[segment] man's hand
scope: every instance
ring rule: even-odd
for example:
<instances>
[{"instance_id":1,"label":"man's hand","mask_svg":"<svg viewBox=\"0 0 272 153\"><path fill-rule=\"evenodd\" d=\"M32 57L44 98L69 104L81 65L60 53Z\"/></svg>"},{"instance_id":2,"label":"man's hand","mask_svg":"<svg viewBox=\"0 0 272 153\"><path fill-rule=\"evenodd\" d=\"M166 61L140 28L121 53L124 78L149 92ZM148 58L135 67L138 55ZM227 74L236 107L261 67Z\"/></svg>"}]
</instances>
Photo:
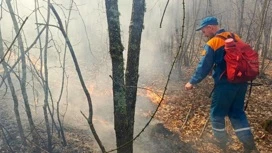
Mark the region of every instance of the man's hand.
<instances>
[{"instance_id":1,"label":"man's hand","mask_svg":"<svg viewBox=\"0 0 272 153\"><path fill-rule=\"evenodd\" d=\"M186 90L190 90L194 87L193 86L189 81L188 83L186 83L185 88Z\"/></svg>"}]
</instances>

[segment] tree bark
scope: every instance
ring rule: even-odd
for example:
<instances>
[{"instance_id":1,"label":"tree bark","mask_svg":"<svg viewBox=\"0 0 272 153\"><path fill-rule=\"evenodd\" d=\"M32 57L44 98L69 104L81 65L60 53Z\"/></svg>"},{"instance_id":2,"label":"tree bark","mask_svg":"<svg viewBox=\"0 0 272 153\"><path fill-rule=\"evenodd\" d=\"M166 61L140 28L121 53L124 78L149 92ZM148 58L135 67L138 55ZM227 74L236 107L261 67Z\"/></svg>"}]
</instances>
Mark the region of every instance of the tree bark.
<instances>
[{"instance_id":1,"label":"tree bark","mask_svg":"<svg viewBox=\"0 0 272 153\"><path fill-rule=\"evenodd\" d=\"M129 41L128 46L127 65L125 77L126 89L126 98L128 117L129 121L128 126L127 136L127 141L129 141L133 139L135 109L136 100L137 94L137 87L139 75L138 73L139 71L139 59L140 55L141 37L143 28L145 8L145 0L133 0L131 19L129 30ZM133 151L133 142L132 142L125 147L127 153L131 152L132 153Z\"/></svg>"},{"instance_id":2,"label":"tree bark","mask_svg":"<svg viewBox=\"0 0 272 153\"><path fill-rule=\"evenodd\" d=\"M123 147L119 147L121 146L127 142L128 138L127 132L128 126L127 106L125 97L124 74L124 65L123 52L124 48L121 41L120 30L120 26L118 5L118 1L116 0L105 0L106 8L107 21L108 25L109 39L109 47L112 64L112 68L113 90L114 112L114 124L116 136L116 141L118 150L118 153L125 153L127 148Z\"/></svg>"}]
</instances>

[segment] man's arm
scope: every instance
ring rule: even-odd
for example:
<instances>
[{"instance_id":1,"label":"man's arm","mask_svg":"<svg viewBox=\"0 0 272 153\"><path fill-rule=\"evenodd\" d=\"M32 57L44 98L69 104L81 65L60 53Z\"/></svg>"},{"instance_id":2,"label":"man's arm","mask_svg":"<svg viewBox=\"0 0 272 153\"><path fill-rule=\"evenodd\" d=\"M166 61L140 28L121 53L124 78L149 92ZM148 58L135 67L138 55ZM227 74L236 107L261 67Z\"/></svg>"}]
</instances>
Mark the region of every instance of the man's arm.
<instances>
[{"instance_id":1,"label":"man's arm","mask_svg":"<svg viewBox=\"0 0 272 153\"><path fill-rule=\"evenodd\" d=\"M192 89L194 85L202 81L209 73L213 66L214 62L215 54L213 49L207 45L206 44L204 48L206 52L206 53L202 58L199 63L194 74L191 78L189 82L185 85L185 89L188 90Z\"/></svg>"}]
</instances>

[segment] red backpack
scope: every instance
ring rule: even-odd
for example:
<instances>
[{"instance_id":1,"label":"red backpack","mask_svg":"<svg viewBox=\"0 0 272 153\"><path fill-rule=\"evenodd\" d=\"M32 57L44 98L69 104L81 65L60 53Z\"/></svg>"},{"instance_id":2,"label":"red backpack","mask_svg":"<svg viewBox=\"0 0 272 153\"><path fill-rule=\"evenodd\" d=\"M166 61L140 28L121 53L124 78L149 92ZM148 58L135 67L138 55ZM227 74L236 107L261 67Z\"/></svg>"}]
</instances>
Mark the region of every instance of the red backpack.
<instances>
[{"instance_id":1,"label":"red backpack","mask_svg":"<svg viewBox=\"0 0 272 153\"><path fill-rule=\"evenodd\" d=\"M232 32L230 37L226 38L225 37L220 35L216 35L216 37L222 38L225 42L225 54L224 58L226 62L226 72L227 78L230 82L235 83L240 83L254 80L259 74L259 68L258 53L252 49L252 47L248 44L240 40L237 41L234 34Z\"/></svg>"}]
</instances>

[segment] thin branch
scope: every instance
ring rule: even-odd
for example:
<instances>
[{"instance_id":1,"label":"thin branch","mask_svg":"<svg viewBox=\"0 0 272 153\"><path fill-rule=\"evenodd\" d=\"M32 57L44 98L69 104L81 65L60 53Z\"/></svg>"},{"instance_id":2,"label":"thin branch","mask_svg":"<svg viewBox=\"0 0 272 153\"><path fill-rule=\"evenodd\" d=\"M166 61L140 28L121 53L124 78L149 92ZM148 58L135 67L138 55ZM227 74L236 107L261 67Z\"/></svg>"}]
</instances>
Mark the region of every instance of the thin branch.
<instances>
[{"instance_id":1,"label":"thin branch","mask_svg":"<svg viewBox=\"0 0 272 153\"><path fill-rule=\"evenodd\" d=\"M0 123L0 125L2 132L4 136L4 138L9 148L9 150L13 153L15 153L12 148L8 141L8 140L4 131L6 131L10 137L10 134L8 130Z\"/></svg>"},{"instance_id":2,"label":"thin branch","mask_svg":"<svg viewBox=\"0 0 272 153\"><path fill-rule=\"evenodd\" d=\"M6 74L5 77L4 75L1 84L0 82L0 87L1 87L5 79L7 78L7 74L11 73L15 67L19 62L22 58L23 56L22 54L17 60ZM25 53L25 54L29 52L29 51L36 43L43 31L45 30L46 26L44 27L43 28L37 36L33 43L26 49L24 53Z\"/></svg>"},{"instance_id":3,"label":"thin branch","mask_svg":"<svg viewBox=\"0 0 272 153\"><path fill-rule=\"evenodd\" d=\"M65 75L67 78L66 74L65 65L66 65L66 61L65 58L66 60L67 50L67 45L65 45L64 53L63 58L63 62L62 64L60 59L59 58L60 62L60 63L62 67L62 74L61 89L58 100L57 101L57 118L60 128L60 132L62 139L62 143L64 147L65 145L66 147L67 143L65 136L63 127L63 123L61 122L60 115L60 105L59 107L60 103L63 93L64 87ZM67 34L68 34L68 27L70 19L73 3L73 0L71 0L71 2L67 21L65 25L65 29ZM67 110L67 107L66 108ZM63 117L64 119L64 116Z\"/></svg>"},{"instance_id":4,"label":"thin branch","mask_svg":"<svg viewBox=\"0 0 272 153\"><path fill-rule=\"evenodd\" d=\"M160 29L162 26L162 24L166 10L168 6L170 0L168 0L165 7L161 20L160 25Z\"/></svg>"},{"instance_id":5,"label":"thin branch","mask_svg":"<svg viewBox=\"0 0 272 153\"><path fill-rule=\"evenodd\" d=\"M187 114L184 122L181 128L182 129L183 129L187 122L190 114L193 107L193 106L192 104Z\"/></svg>"},{"instance_id":6,"label":"thin branch","mask_svg":"<svg viewBox=\"0 0 272 153\"><path fill-rule=\"evenodd\" d=\"M2 63L8 53L15 42L20 33L20 32L22 29L24 25L28 19L28 17L26 17L26 18L22 24L20 28L12 42L8 49L2 58L1 57L0 63Z\"/></svg>"},{"instance_id":7,"label":"thin branch","mask_svg":"<svg viewBox=\"0 0 272 153\"><path fill-rule=\"evenodd\" d=\"M59 27L55 25L42 23L35 23L38 25L51 26L59 29Z\"/></svg>"},{"instance_id":8,"label":"thin branch","mask_svg":"<svg viewBox=\"0 0 272 153\"><path fill-rule=\"evenodd\" d=\"M0 10L1 14L0 17L0 21L1 21L3 14L3 8L2 3L3 5L3 0L1 0L1 5L0 6L1 12Z\"/></svg>"},{"instance_id":9,"label":"thin branch","mask_svg":"<svg viewBox=\"0 0 272 153\"><path fill-rule=\"evenodd\" d=\"M93 53L91 48L90 39L88 35L88 31L90 31L90 29L87 30L86 24L80 12L80 10L77 5L74 1L72 2L76 4L75 6L77 9L82 22L83 22L84 28L86 35L87 41L88 39L88 44L89 50L91 54L94 58L95 59L98 61L98 60ZM71 7L70 9L72 9Z\"/></svg>"},{"instance_id":10,"label":"thin branch","mask_svg":"<svg viewBox=\"0 0 272 153\"><path fill-rule=\"evenodd\" d=\"M2 81L4 82L1 82L5 84L5 91L2 98L6 96L8 87L6 83L7 82ZM3 81L3 76L1 75L0 74L0 79L1 77ZM0 88L2 85L1 83L1 85Z\"/></svg>"},{"instance_id":11,"label":"thin branch","mask_svg":"<svg viewBox=\"0 0 272 153\"><path fill-rule=\"evenodd\" d=\"M75 66L78 76L79 79L82 87L87 99L89 107L89 115L88 120L89 126L93 135L94 135L95 139L97 142L102 152L106 152L104 147L98 135L97 134L92 122L93 114L92 102L89 91L88 90L85 83L81 73L81 71L76 57L72 46L70 41L65 31L61 20L57 12L53 6L54 5L50 4L49 5L55 16L58 22L60 31L61 31L65 39L69 49Z\"/></svg>"},{"instance_id":12,"label":"thin branch","mask_svg":"<svg viewBox=\"0 0 272 153\"><path fill-rule=\"evenodd\" d=\"M209 118L207 118L203 128L199 136L199 138L201 138L207 126L207 124L209 120Z\"/></svg>"}]
</instances>

